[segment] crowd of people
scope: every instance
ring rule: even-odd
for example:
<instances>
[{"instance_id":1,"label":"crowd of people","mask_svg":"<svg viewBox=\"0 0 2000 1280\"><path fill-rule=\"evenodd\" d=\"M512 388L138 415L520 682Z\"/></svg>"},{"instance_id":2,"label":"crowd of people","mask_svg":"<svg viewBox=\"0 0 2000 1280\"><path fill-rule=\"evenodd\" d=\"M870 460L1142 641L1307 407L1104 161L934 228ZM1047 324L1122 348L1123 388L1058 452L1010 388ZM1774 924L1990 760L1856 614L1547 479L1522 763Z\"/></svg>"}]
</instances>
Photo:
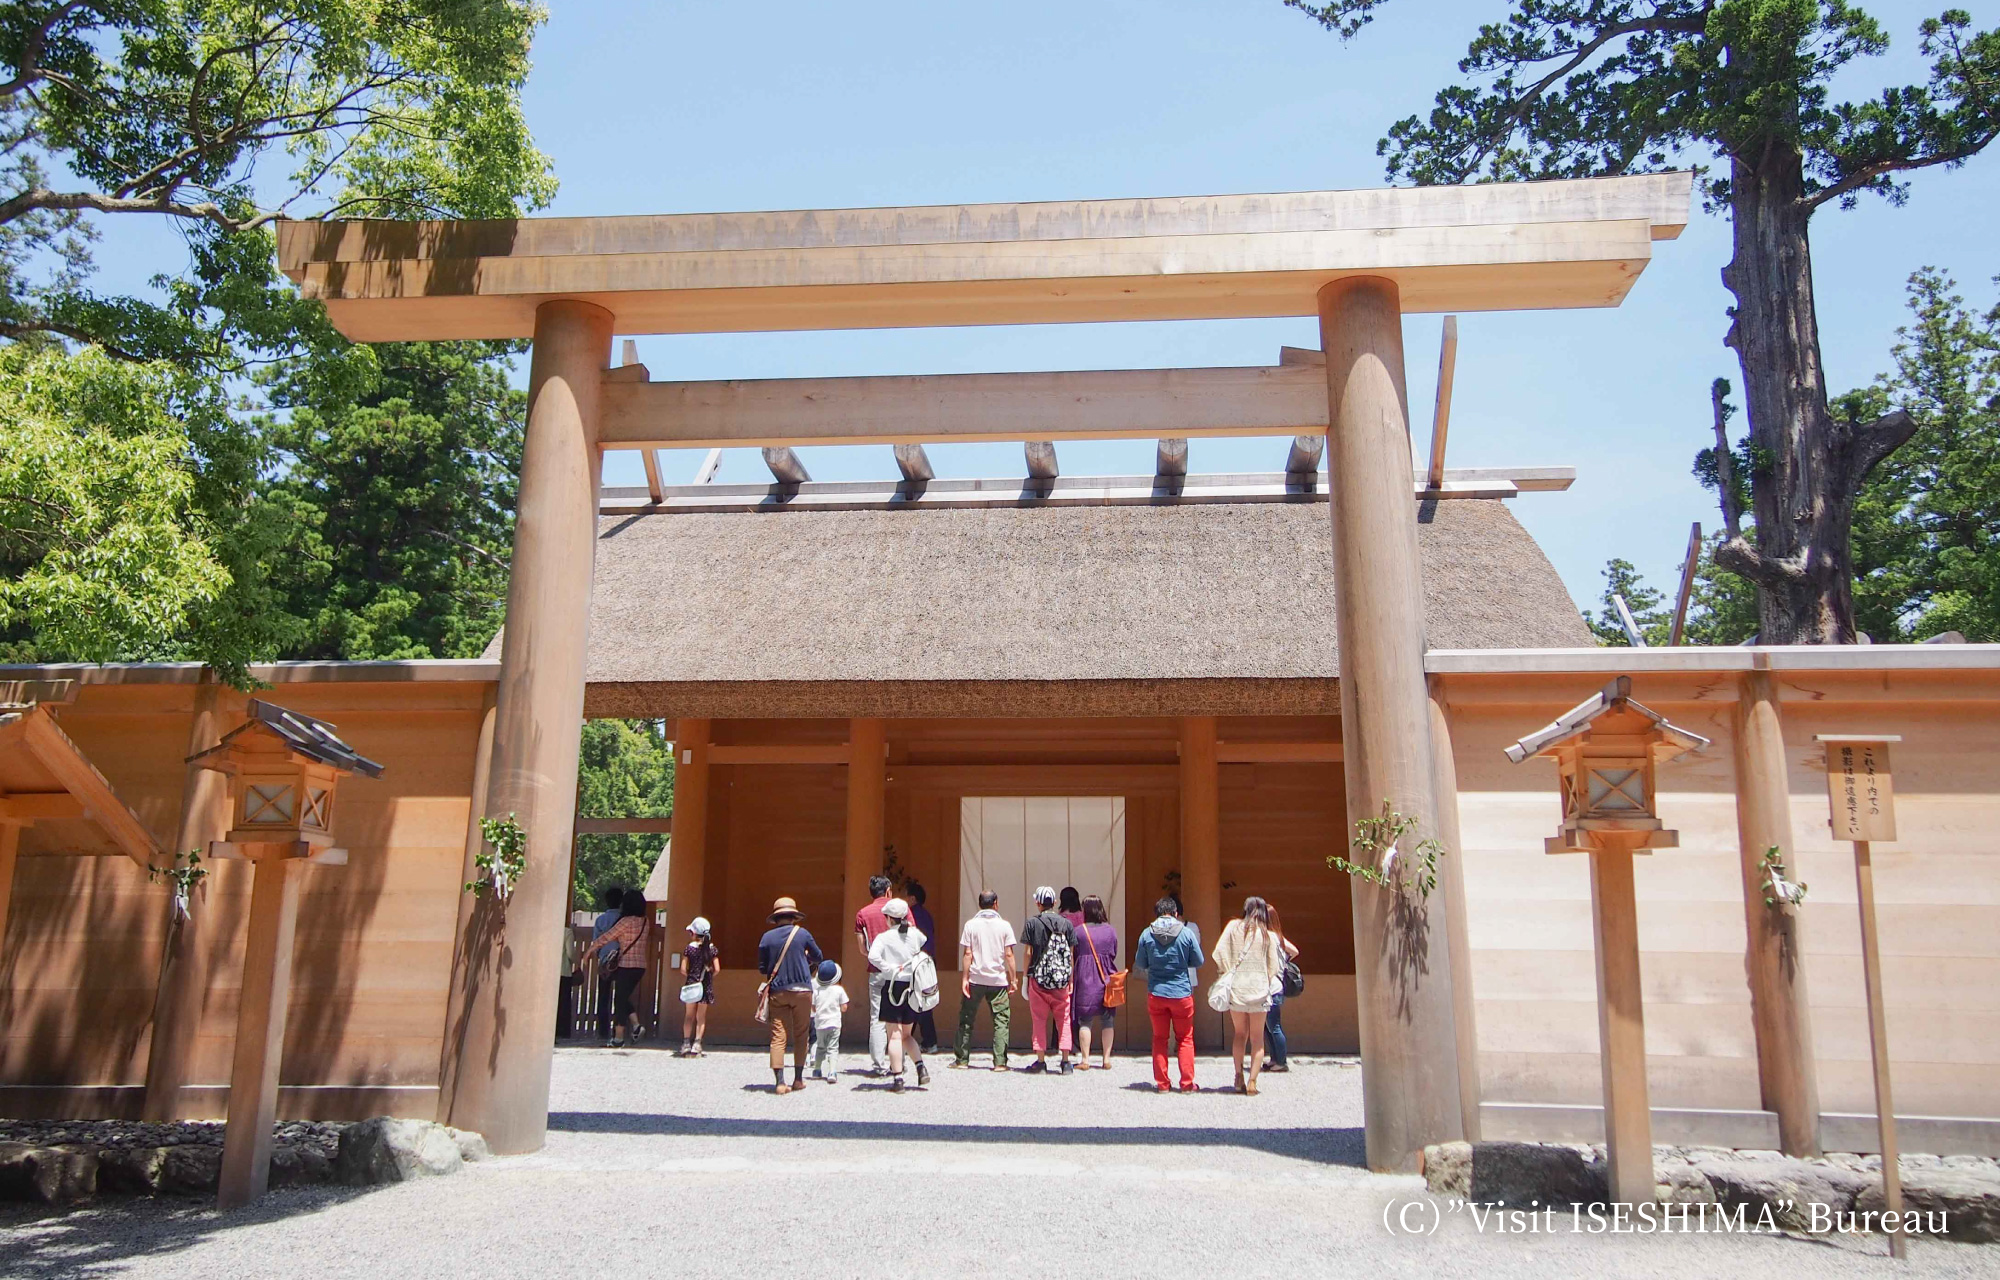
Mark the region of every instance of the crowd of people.
<instances>
[{"instance_id":1,"label":"crowd of people","mask_svg":"<svg viewBox=\"0 0 2000 1280\"><path fill-rule=\"evenodd\" d=\"M1285 935L1278 910L1259 896L1248 897L1205 956L1200 931L1173 896L1162 897L1130 953L1130 969L1120 969L1121 942L1101 896L1041 886L1019 931L1000 913L997 893L983 890L959 937L960 1011L949 1067L970 1070L979 1012L988 1012L991 1070L1008 1072L1013 993L1020 992L1031 1018L1029 1075L1111 1069L1117 1013L1132 975L1144 981L1156 1092L1182 1091L1196 1092L1193 1026L1198 970L1212 960L1216 974L1205 998L1228 1020L1236 1093L1257 1095L1261 1075L1289 1070L1281 1010L1287 994L1299 991L1298 949ZM936 931L921 884L910 882L903 897L891 897L888 877L876 876L852 926L867 967L869 1076L889 1079L892 1092L904 1092L908 1070L920 1088L932 1081L926 1054L938 1057ZM769 1025L769 1067L779 1096L840 1079L840 1032L850 1003L841 966L823 953L793 898L780 897L758 946L759 1019ZM639 1033L631 994L646 966L647 918L643 897L609 890L587 950L599 959L600 1037L617 1046ZM680 1056L703 1056L702 1041L721 963L708 920L697 915L685 928L690 940L673 961L684 1009Z\"/></svg>"}]
</instances>

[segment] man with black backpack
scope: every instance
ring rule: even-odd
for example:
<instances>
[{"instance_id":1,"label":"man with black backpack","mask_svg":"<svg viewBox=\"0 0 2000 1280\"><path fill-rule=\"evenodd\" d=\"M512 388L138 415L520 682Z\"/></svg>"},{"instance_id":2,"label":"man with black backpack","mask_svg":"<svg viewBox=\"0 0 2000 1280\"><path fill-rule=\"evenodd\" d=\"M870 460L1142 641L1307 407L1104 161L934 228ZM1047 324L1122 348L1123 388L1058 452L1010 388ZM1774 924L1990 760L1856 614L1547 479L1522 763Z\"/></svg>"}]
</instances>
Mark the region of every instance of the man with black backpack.
<instances>
[{"instance_id":1,"label":"man with black backpack","mask_svg":"<svg viewBox=\"0 0 2000 1280\"><path fill-rule=\"evenodd\" d=\"M1058 1026L1059 1074L1070 1075L1073 1046L1071 1013L1076 942L1074 925L1055 910L1058 896L1053 888L1044 885L1033 892L1037 914L1025 922L1020 936L1028 951L1022 990L1030 1009L1032 1047L1037 1059L1026 1069L1028 1073L1047 1073L1048 1020L1054 1018Z\"/></svg>"}]
</instances>

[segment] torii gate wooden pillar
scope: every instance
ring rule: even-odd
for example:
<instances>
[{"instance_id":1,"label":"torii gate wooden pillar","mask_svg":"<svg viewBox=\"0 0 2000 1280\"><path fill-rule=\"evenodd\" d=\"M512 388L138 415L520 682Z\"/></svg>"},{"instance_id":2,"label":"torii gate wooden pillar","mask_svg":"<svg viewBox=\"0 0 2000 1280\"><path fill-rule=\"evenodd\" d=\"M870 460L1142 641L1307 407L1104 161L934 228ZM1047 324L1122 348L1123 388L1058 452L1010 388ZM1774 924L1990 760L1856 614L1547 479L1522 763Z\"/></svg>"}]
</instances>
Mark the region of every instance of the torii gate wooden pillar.
<instances>
[{"instance_id":1,"label":"torii gate wooden pillar","mask_svg":"<svg viewBox=\"0 0 2000 1280\"><path fill-rule=\"evenodd\" d=\"M445 1081L450 1123L483 1132L497 1153L528 1151L542 1144L580 721L600 450L1020 439L1026 421L1039 439L1328 434L1349 813L1373 813L1386 798L1431 835L1441 833L1424 678L1422 607L1400 326L1401 313L1617 306L1650 258L1652 240L1676 237L1688 218L1691 174L1397 190L918 208L409 224L280 223L280 266L354 341L534 338L530 410L486 815L515 814L529 832L529 870L503 912L485 903L470 914L450 1005ZM1317 315L1328 351L1324 382L1307 367L649 384L642 365L607 372L612 334L734 332ZM1376 1169L1411 1169L1422 1147L1464 1132L1453 993L1448 875L1415 917L1395 914L1389 896L1360 885L1354 901L1369 1162Z\"/></svg>"}]
</instances>

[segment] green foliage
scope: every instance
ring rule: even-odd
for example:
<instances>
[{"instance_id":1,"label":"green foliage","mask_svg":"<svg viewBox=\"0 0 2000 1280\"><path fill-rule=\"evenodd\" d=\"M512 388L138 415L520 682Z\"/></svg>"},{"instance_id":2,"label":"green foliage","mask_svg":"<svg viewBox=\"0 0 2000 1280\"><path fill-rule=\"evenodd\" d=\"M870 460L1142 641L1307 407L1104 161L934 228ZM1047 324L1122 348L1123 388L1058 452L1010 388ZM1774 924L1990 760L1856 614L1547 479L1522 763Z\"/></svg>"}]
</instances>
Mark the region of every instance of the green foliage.
<instances>
[{"instance_id":1,"label":"green foliage","mask_svg":"<svg viewBox=\"0 0 2000 1280\"><path fill-rule=\"evenodd\" d=\"M54 357L73 342L150 370L158 419L144 431L96 419L77 396L40 410L38 434L11 420L9 484L18 487L3 524L12 600L0 608L0 646L17 659L199 658L242 685L250 662L302 652L335 657L474 651L493 628L495 501L508 501L514 409L493 394L492 345L429 353L431 383L466 378L460 401L484 400L454 416L451 394L404 387L373 353L350 347L277 271L272 223L281 216L504 217L547 202L554 185L519 112L529 39L544 15L520 0L320 0L275 6L246 0L27 0L0 8L0 340ZM424 511L465 525L430 540L431 560L392 545L352 588L335 584L366 555L343 543L423 473L440 483ZM185 264L164 265L145 294L100 293L89 288L95 240L149 223L174 225L188 251ZM124 529L93 544L94 570L48 557L84 516L81 471L63 460L88 452L98 472L93 511L111 510L120 484L132 488ZM48 484L67 467L74 480L40 527L25 515L26 484ZM255 418L231 411L246 375L272 395ZM381 583L396 568L410 579L399 593ZM281 459L263 428L297 449ZM377 460L369 413L385 438ZM300 474L272 484L288 461Z\"/></svg>"},{"instance_id":2,"label":"green foliage","mask_svg":"<svg viewBox=\"0 0 2000 1280\"><path fill-rule=\"evenodd\" d=\"M632 817L669 816L672 811L674 761L664 721L589 720L584 724L580 760L578 812L583 817ZM650 875L664 842L658 835L581 835L576 838L574 893L577 904L594 904L605 886L642 887Z\"/></svg>"},{"instance_id":3,"label":"green foliage","mask_svg":"<svg viewBox=\"0 0 2000 1280\"><path fill-rule=\"evenodd\" d=\"M485 845L475 856L475 865L481 875L463 886L464 891L483 897L490 891L502 902L510 897L527 865L527 837L515 814L511 813L504 819L483 818L479 821Z\"/></svg>"},{"instance_id":4,"label":"green foliage","mask_svg":"<svg viewBox=\"0 0 2000 1280\"><path fill-rule=\"evenodd\" d=\"M309 310L273 277L270 223L278 217L506 216L553 194L547 163L530 141L518 102L530 38L544 14L519 0L310 0L282 5L243 0L121 0L116 4L21 0L0 13L0 335L56 334L183 363L236 363L244 349L289 349ZM191 271L161 278L166 299L100 296L84 290L92 240L105 224L134 216L183 223L191 251ZM327 338L324 322L305 326L307 340Z\"/></svg>"},{"instance_id":5,"label":"green foliage","mask_svg":"<svg viewBox=\"0 0 2000 1280\"><path fill-rule=\"evenodd\" d=\"M1972 642L2000 641L2000 304L1980 314L1968 308L1949 276L1928 267L1912 275L1907 291L1912 322L1898 330L1894 371L1838 402L1837 409L1854 415L1873 414L1891 405L1908 409L1920 426L1910 441L1876 468L1864 489L1855 520L1857 617L1877 640L1917 640L1955 629Z\"/></svg>"},{"instance_id":6,"label":"green foliage","mask_svg":"<svg viewBox=\"0 0 2000 1280\"><path fill-rule=\"evenodd\" d=\"M1419 828L1417 820L1395 810L1389 800L1384 799L1379 816L1355 819L1352 848L1362 856L1358 862L1339 855L1330 855L1327 860L1330 867L1381 887L1390 887L1400 882L1415 888L1421 898L1427 899L1436 887L1438 862L1446 854L1443 845L1434 838L1425 838L1416 845L1414 866L1399 855L1398 842Z\"/></svg>"},{"instance_id":7,"label":"green foliage","mask_svg":"<svg viewBox=\"0 0 2000 1280\"><path fill-rule=\"evenodd\" d=\"M147 873L150 882L170 884L178 897L184 900L209 873L202 863L199 850L191 849L184 854L174 857L167 867L148 864Z\"/></svg>"},{"instance_id":8,"label":"green foliage","mask_svg":"<svg viewBox=\"0 0 2000 1280\"><path fill-rule=\"evenodd\" d=\"M293 657L355 660L478 656L497 630L504 611L517 476L525 418L525 394L507 385L507 362L521 344L493 342L350 347L332 357L291 360L263 378L273 404L291 409L288 419L265 419L264 431L284 460L283 470L265 485L268 497L291 513L298 527L298 546L273 575L285 609L306 620L305 635L288 650Z\"/></svg>"},{"instance_id":9,"label":"green foliage","mask_svg":"<svg viewBox=\"0 0 2000 1280\"><path fill-rule=\"evenodd\" d=\"M1647 586L1634 565L1622 559L1608 560L1603 572L1606 582L1597 615L1584 614L1584 619L1601 644L1609 646L1626 646L1630 643L1614 605L1614 597L1622 596L1647 644L1664 644L1671 625L1671 602L1659 591Z\"/></svg>"},{"instance_id":10,"label":"green foliage","mask_svg":"<svg viewBox=\"0 0 2000 1280\"><path fill-rule=\"evenodd\" d=\"M192 613L223 598L231 583L231 573L213 550L213 530L200 504L189 418L220 416L223 407L202 387L168 366L122 364L102 355L17 346L0 349L0 647L10 661L103 660L121 657L170 656L175 641L189 635Z\"/></svg>"},{"instance_id":11,"label":"green foliage","mask_svg":"<svg viewBox=\"0 0 2000 1280\"><path fill-rule=\"evenodd\" d=\"M1883 54L1890 38L1873 18L1846 0L1512 0L1503 19L1481 27L1458 68L1472 82L1443 88L1429 117L1400 120L1379 146L1392 176L1426 184L1589 176L1663 169L1684 162L1791 149L1804 157L1809 199L1849 204L1864 190L1901 201L1905 189L1894 175L1916 168L1961 162L2000 133L2000 99L1991 88L2000 64L2000 32L1973 33L1969 13L1954 8L1919 25L1920 48L1931 64L1926 83L1888 87L1872 98L1834 102L1831 82L1856 58ZM1345 38L1354 37L1389 0L1284 0ZM1717 207L1731 200L1728 178L1716 175L1705 186Z\"/></svg>"}]
</instances>

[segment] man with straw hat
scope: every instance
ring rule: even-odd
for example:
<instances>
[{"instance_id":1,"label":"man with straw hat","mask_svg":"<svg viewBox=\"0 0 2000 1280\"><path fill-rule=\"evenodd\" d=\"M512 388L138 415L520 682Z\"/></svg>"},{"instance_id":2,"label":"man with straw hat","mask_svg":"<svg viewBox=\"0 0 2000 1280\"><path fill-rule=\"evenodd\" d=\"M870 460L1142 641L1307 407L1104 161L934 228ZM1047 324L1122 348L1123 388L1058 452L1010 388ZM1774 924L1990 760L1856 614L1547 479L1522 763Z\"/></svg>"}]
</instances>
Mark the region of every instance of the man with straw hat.
<instances>
[{"instance_id":1,"label":"man with straw hat","mask_svg":"<svg viewBox=\"0 0 2000 1280\"><path fill-rule=\"evenodd\" d=\"M814 938L803 926L804 916L792 897L778 897L769 918L772 928L763 935L758 948L758 968L767 980L760 989L759 1017L770 1025L770 1062L777 1094L785 1095L803 1088L805 1067L809 1050L813 976L824 957ZM784 1064L788 1043L793 1057L791 1083L785 1083Z\"/></svg>"}]
</instances>

